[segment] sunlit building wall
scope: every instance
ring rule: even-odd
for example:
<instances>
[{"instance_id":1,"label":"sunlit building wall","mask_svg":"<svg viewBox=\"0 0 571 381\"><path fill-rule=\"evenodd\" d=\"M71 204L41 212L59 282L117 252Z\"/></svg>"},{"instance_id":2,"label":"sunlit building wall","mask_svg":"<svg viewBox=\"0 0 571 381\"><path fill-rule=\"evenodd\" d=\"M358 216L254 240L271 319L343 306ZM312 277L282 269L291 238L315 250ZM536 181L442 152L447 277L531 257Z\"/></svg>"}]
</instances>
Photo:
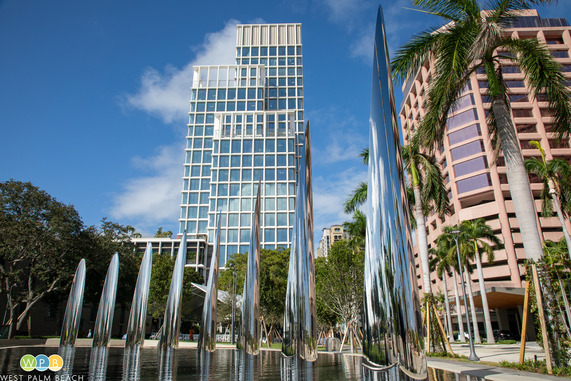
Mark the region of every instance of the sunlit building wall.
<instances>
[{"instance_id":1,"label":"sunlit building wall","mask_svg":"<svg viewBox=\"0 0 571 381\"><path fill-rule=\"evenodd\" d=\"M428 240L430 247L435 247L435 241L441 232L443 226L456 224L462 221L484 218L504 244L506 248L495 251L495 262L491 265L484 255L483 270L487 288L521 287L525 274L524 264L525 256L522 240L507 182L505 162L502 154L494 167L494 154L490 141L489 127L486 122L486 116L490 107L490 99L485 95L488 85L484 71L480 70L473 74L455 110L448 115L447 132L442 150L436 153L436 159L442 169L451 204L451 216L441 217L431 214L427 219ZM540 141L548 160L556 157L571 161L571 151L569 139L557 143L552 128L553 118L544 95L535 99L531 96L522 72L508 60L501 60L502 70L510 91L511 111L524 158L539 157L540 153L529 144L531 140ZM555 60L561 63L564 74L571 82L571 60L569 51L571 47L571 29L566 19L541 19L535 9L524 12L507 31L512 37L523 39L535 37L544 42ZM425 113L424 104L433 69L433 61L427 61L403 86L403 100L399 113L404 144L408 143ZM541 236L546 240L558 240L563 236L558 217L544 218L540 216L541 209L540 194L543 184L537 176L530 175L531 188L535 198ZM419 291L423 288L417 246L415 252ZM440 282L434 271L431 275L432 283L442 290ZM477 273L473 272L472 277L474 290L478 291ZM567 229L571 229L571 224L566 220Z\"/></svg>"}]
</instances>

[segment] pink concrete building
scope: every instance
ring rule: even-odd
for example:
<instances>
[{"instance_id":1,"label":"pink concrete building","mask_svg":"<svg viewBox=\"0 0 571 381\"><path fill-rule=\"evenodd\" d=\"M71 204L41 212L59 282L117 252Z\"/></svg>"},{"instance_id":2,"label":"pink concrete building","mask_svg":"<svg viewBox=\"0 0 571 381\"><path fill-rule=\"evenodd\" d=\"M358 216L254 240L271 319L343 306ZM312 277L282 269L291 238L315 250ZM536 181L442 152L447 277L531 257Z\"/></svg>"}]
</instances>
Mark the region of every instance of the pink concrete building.
<instances>
[{"instance_id":1,"label":"pink concrete building","mask_svg":"<svg viewBox=\"0 0 571 381\"><path fill-rule=\"evenodd\" d=\"M506 169L501 154L496 166L492 165L494 160L486 117L490 104L486 95L487 81L484 71L474 73L456 109L449 115L443 149L436 153L436 158L442 169L450 199L452 214L443 218L436 215L427 216L428 244L433 246L443 227L463 221L484 218L504 244L505 248L496 252L494 264L489 264L484 257L483 269L494 328L510 330L515 334L520 333L521 308L525 283L525 271L523 264L526 257L507 182ZM539 157L539 151L532 148L529 143L532 139L540 141L548 159L561 158L571 161L570 140L557 143L551 130L552 117L545 98L533 99L526 85L523 72L509 61L504 60L502 69L509 88L513 119L524 158ZM514 37L522 39L536 37L546 45L555 59L562 64L562 69L571 86L571 28L565 18L541 19L536 9L524 12L508 31ZM404 96L399 112L404 143L408 142L410 135L417 127L425 112L423 106L433 67L433 62L426 62L415 75L407 80L402 89ZM541 179L530 175L531 188L535 197L541 236L546 240L558 240L563 236L558 217L545 218L540 216L541 204L539 197L542 187ZM417 249L415 248L416 263L419 289L424 292ZM443 289L434 271L431 276L434 292ZM478 306L479 285L474 271L472 285ZM478 319L483 329L483 314L480 309ZM567 229L571 229L570 221L566 220Z\"/></svg>"}]
</instances>

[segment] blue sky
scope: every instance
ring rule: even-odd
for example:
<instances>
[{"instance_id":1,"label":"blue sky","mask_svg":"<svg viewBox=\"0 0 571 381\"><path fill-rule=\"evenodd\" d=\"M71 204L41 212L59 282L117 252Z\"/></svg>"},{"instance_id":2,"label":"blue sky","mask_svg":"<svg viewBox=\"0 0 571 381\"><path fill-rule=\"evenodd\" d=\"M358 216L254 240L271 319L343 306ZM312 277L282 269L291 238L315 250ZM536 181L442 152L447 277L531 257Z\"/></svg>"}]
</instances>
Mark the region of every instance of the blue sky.
<instances>
[{"instance_id":1,"label":"blue sky","mask_svg":"<svg viewBox=\"0 0 571 381\"><path fill-rule=\"evenodd\" d=\"M342 204L350 190L366 178L366 169L357 156L367 144L373 33L378 2L347 0L212 1L207 2L142 0L136 1L0 0L0 181L12 179L31 182L66 204L74 204L86 225L97 225L104 216L115 222L133 225L144 235L152 235L159 226L177 233L191 69L193 64L215 64L234 63L235 23L264 22L268 23L301 22L304 59L305 111L312 128L312 145L315 227L317 240L322 228L349 220L342 212ZM410 0L383 1L389 48L393 52L414 34L439 22L423 14L405 9L412 6ZM571 3L566 0L555 6L539 9L542 17L571 17ZM397 106L403 97L396 92Z\"/></svg>"}]
</instances>

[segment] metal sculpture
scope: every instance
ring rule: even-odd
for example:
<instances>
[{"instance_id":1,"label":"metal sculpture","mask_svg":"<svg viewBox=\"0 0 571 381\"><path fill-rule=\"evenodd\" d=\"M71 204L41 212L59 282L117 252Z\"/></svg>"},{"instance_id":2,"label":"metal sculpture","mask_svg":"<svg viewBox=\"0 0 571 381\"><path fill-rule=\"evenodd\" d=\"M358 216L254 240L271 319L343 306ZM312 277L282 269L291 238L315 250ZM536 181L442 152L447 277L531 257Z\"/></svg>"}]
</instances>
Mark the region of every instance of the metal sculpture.
<instances>
[{"instance_id":1,"label":"metal sculpture","mask_svg":"<svg viewBox=\"0 0 571 381\"><path fill-rule=\"evenodd\" d=\"M307 361L315 361L317 357L317 333L314 260L313 221L312 178L311 174L310 127L307 122L304 138L300 146L298 178L296 197L295 217L290 255L284 322L284 340L282 346L282 352L287 356L297 355Z\"/></svg>"},{"instance_id":2,"label":"metal sculpture","mask_svg":"<svg viewBox=\"0 0 571 381\"><path fill-rule=\"evenodd\" d=\"M137 345L142 346L144 342L147 312L152 265L152 243L148 242L141 264L132 300L130 313L127 328L127 334L125 344L125 348Z\"/></svg>"},{"instance_id":3,"label":"metal sculpture","mask_svg":"<svg viewBox=\"0 0 571 381\"><path fill-rule=\"evenodd\" d=\"M219 264L220 242L221 216L221 212L219 212L217 226L214 239L214 249L212 255L210 267L210 271L204 300L202 316L202 323L199 335L198 348L207 350L208 351L215 351L216 347L216 306L218 298L218 278Z\"/></svg>"},{"instance_id":4,"label":"metal sculpture","mask_svg":"<svg viewBox=\"0 0 571 381\"><path fill-rule=\"evenodd\" d=\"M183 279L186 260L187 236L186 231L184 231L182 237L180 245L174 267L169 292L167 303L164 315L164 320L162 334L159 343L159 347L167 347L178 348L181 318L181 306Z\"/></svg>"},{"instance_id":5,"label":"metal sculpture","mask_svg":"<svg viewBox=\"0 0 571 381\"><path fill-rule=\"evenodd\" d=\"M71 287L64 316L60 340L60 347L70 346L74 346L77 337L81 319L85 284L86 268L86 264L85 259L81 259L74 276Z\"/></svg>"},{"instance_id":6,"label":"metal sculpture","mask_svg":"<svg viewBox=\"0 0 571 381\"><path fill-rule=\"evenodd\" d=\"M118 253L115 253L110 263L105 280L101 295L94 329L92 347L107 347L110 341L114 314L119 271L119 260Z\"/></svg>"},{"instance_id":7,"label":"metal sculpture","mask_svg":"<svg viewBox=\"0 0 571 381\"><path fill-rule=\"evenodd\" d=\"M409 221L403 164L396 115L396 110L392 85L382 10L379 5L375 37L369 143L369 169L368 186L364 297L364 352L370 363L368 368L380 372L396 367L401 371L416 378L425 378L427 370L422 337L421 312L416 287L415 269L412 254L412 239Z\"/></svg>"},{"instance_id":8,"label":"metal sculpture","mask_svg":"<svg viewBox=\"0 0 571 381\"><path fill-rule=\"evenodd\" d=\"M259 317L260 315L260 215L261 193L261 180L258 186L253 219L252 220L250 242L242 299L241 318L241 328L239 336L238 348L244 349L248 354L257 355L259 352L261 337L261 329Z\"/></svg>"}]
</instances>

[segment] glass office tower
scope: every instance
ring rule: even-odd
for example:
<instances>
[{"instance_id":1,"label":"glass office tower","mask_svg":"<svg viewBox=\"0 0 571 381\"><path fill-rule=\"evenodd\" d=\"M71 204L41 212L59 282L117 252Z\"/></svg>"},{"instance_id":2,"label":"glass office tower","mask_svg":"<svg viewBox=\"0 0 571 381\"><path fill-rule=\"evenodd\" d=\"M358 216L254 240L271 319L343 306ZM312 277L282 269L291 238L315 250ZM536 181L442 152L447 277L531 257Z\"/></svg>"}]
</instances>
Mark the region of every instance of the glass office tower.
<instances>
[{"instance_id":1,"label":"glass office tower","mask_svg":"<svg viewBox=\"0 0 571 381\"><path fill-rule=\"evenodd\" d=\"M190 238L213 240L216 214L221 211L221 240L220 263L222 267L235 253L248 251L253 202L260 182L262 188L261 247L269 249L289 246L293 221L295 198L295 160L296 136L304 132L302 51L301 42L301 24L257 24L237 26L236 65L195 66L191 94L179 229L180 235L186 230Z\"/></svg>"}]
</instances>

